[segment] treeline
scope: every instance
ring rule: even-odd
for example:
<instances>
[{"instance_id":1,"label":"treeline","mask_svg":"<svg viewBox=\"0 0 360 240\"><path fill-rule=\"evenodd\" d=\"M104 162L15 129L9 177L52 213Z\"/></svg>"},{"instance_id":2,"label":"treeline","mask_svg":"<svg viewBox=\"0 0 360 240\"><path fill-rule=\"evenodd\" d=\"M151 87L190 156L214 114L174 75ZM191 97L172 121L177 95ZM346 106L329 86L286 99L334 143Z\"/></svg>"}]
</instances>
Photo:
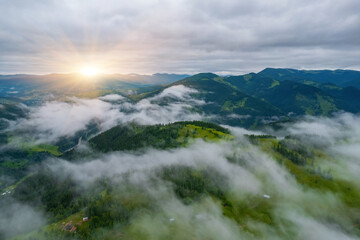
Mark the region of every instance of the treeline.
<instances>
[{"instance_id":1,"label":"treeline","mask_svg":"<svg viewBox=\"0 0 360 240\"><path fill-rule=\"evenodd\" d=\"M332 179L333 181L333 175L332 177L331 169L329 169L325 170L321 169L322 168L318 166L316 169L314 165L310 171L311 174L317 175L323 178L331 181Z\"/></svg>"},{"instance_id":2,"label":"treeline","mask_svg":"<svg viewBox=\"0 0 360 240\"><path fill-rule=\"evenodd\" d=\"M191 203L192 201L200 199L202 196L206 196L210 195L219 198L223 198L224 192L228 188L227 185L226 177L219 174L215 169L211 168L207 168L199 170L190 167L184 166L171 166L161 169L159 174L163 180L167 181L172 183L174 192L184 203Z\"/></svg>"},{"instance_id":3,"label":"treeline","mask_svg":"<svg viewBox=\"0 0 360 240\"><path fill-rule=\"evenodd\" d=\"M258 135L250 134L252 135L246 134L243 136L247 137L250 143L257 145L260 142L257 140L262 139L276 139L276 136L270 135Z\"/></svg>"},{"instance_id":4,"label":"treeline","mask_svg":"<svg viewBox=\"0 0 360 240\"><path fill-rule=\"evenodd\" d=\"M97 149L104 152L112 151L125 150L136 150L147 146L156 148L161 149L176 147L181 144L176 141L177 135L178 137L179 126L165 127L161 125L147 126L138 126L130 125L128 126L118 126L96 136L89 141L92 146Z\"/></svg>"},{"instance_id":5,"label":"treeline","mask_svg":"<svg viewBox=\"0 0 360 240\"><path fill-rule=\"evenodd\" d=\"M200 121L180 121L172 124L179 124L183 126L191 124L199 127L210 128L215 130L221 132L228 134L230 134L230 131L227 129L216 124L208 122ZM170 125L169 123L168 125Z\"/></svg>"},{"instance_id":6,"label":"treeline","mask_svg":"<svg viewBox=\"0 0 360 240\"><path fill-rule=\"evenodd\" d=\"M295 151L301 155L305 157L310 158L314 157L314 153L311 147L303 142L303 141L295 136L294 136L289 135L284 138L286 139L281 140L280 143L285 146L289 149Z\"/></svg>"},{"instance_id":7,"label":"treeline","mask_svg":"<svg viewBox=\"0 0 360 240\"><path fill-rule=\"evenodd\" d=\"M298 140L288 137L283 140L279 141L279 142L274 149L275 150L295 164L301 166L307 166L309 167L308 171L312 174L317 175L325 179L329 180L333 180L332 174L330 169L324 170L319 166L316 167L314 163L314 154L312 150L311 150ZM307 157L311 160L308 165Z\"/></svg>"},{"instance_id":8,"label":"treeline","mask_svg":"<svg viewBox=\"0 0 360 240\"><path fill-rule=\"evenodd\" d=\"M282 142L280 141L274 148L275 150L285 157L291 161L295 164L297 165L304 166L308 163L307 162L306 158L305 158L298 153L294 151L290 150L285 146L284 146Z\"/></svg>"}]
</instances>

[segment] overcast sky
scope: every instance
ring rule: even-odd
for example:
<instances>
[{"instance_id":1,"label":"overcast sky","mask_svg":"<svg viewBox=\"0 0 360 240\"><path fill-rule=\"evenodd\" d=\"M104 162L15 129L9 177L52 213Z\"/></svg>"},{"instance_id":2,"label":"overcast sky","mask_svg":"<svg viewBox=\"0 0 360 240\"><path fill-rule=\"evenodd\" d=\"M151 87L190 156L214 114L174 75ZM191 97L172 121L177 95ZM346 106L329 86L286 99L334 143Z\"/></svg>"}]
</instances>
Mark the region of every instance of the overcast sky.
<instances>
[{"instance_id":1,"label":"overcast sky","mask_svg":"<svg viewBox=\"0 0 360 240\"><path fill-rule=\"evenodd\" d=\"M95 66L107 72L129 73L133 72L140 73L170 72L177 73L215 72L220 73L245 73L253 71L257 72L266 67L284 67L314 69L335 68L360 69L360 0L221 0L51 0L0 0L0 73L31 73L72 72L85 65Z\"/></svg>"}]
</instances>

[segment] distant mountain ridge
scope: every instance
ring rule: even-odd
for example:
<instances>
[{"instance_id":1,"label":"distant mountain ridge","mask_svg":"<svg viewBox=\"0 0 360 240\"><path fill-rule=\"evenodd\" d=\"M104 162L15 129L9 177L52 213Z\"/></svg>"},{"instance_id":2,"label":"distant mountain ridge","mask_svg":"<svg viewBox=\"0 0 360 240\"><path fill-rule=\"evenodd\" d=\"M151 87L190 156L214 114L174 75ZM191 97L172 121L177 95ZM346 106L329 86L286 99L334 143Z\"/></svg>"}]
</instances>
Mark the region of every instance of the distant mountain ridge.
<instances>
[{"instance_id":1,"label":"distant mountain ridge","mask_svg":"<svg viewBox=\"0 0 360 240\"><path fill-rule=\"evenodd\" d=\"M199 93L193 96L199 98L208 103L200 107L200 110L207 114L217 114L223 116L232 116L236 118L232 118L221 119L222 123L247 127L253 127L258 125L268 117L275 116L285 118L289 116L314 115L328 116L337 111L346 111L354 113L360 112L360 90L355 86L347 87L341 87L351 82L356 82L357 76L360 80L360 72L349 70L309 70L278 69L268 68L258 73L252 73L236 76L228 76L222 77L212 73L200 73L175 82L161 89L133 97L132 99L137 100L155 95L161 92L165 88L177 85L183 85L198 90Z\"/></svg>"},{"instance_id":2,"label":"distant mountain ridge","mask_svg":"<svg viewBox=\"0 0 360 240\"><path fill-rule=\"evenodd\" d=\"M342 87L353 86L358 85L355 87L360 87L360 71L350 70L344 70L340 69L336 70L303 70L280 68L266 68L257 74L261 76L273 78L279 80L279 81L288 80L299 82L309 81L313 81L319 83L332 83Z\"/></svg>"}]
</instances>

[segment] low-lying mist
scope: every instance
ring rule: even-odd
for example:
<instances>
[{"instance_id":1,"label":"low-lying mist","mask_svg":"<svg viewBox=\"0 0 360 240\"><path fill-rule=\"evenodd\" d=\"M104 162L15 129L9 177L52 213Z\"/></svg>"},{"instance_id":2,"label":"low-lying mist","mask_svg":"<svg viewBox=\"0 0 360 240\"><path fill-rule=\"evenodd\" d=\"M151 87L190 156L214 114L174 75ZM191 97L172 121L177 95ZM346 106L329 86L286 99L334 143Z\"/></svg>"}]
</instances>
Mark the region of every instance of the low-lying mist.
<instances>
[{"instance_id":1,"label":"low-lying mist","mask_svg":"<svg viewBox=\"0 0 360 240\"><path fill-rule=\"evenodd\" d=\"M284 165L258 146L250 144L243 134L244 130L237 128L231 128L236 137L235 141L214 143L198 141L186 148L167 150L149 149L141 154L129 152L115 152L76 162L57 159L48 160L47 164L53 175L59 177L65 172L82 188L88 188L99 179L109 178L114 187L127 183L140 189L150 197L155 210L134 216L129 227L125 230L129 238L164 239L168 238L177 239L191 238L200 239L237 239L241 238L252 239L356 239L351 230L354 220L351 211L337 194L326 190L313 188L299 183L296 178ZM306 143L315 141L327 157L316 163L320 168L330 168L335 179L345 179L358 185L358 177L352 174L355 166L359 167L357 159L351 159L340 150L347 146L359 145L357 137L352 135L359 126L358 116L340 114L332 118L318 118L310 117L301 122L287 125L285 131L278 132L280 137L285 132L294 135ZM159 176L158 171L173 166L189 167L197 171L213 170L213 181L224 189L224 194L239 208L250 208L248 215L239 213L237 221L225 216L223 204L210 195L205 194L196 200L186 202L177 195L174 183ZM253 216L251 210L262 211L265 206L266 216ZM337 125L344 129L348 129L348 133L341 133L332 126ZM314 126L322 131L312 130L307 126ZM123 181L122 175L127 175L127 182ZM271 224L267 224L266 218L271 218ZM302 135L300 128L306 126ZM249 133L262 134L253 132L245 131Z\"/></svg>"},{"instance_id":2,"label":"low-lying mist","mask_svg":"<svg viewBox=\"0 0 360 240\"><path fill-rule=\"evenodd\" d=\"M6 131L12 131L17 130L30 135L33 141L40 143L44 143L55 142L62 138L70 138L75 136L79 131L86 130L91 124L95 124L102 131L106 130L121 123L135 122L139 124L152 124L165 123L186 120L199 120L203 118L202 114L191 110L195 106L205 104L204 101L195 99L190 95L198 91L181 85L169 87L159 94L149 98L146 98L137 102L133 102L122 96L116 94L112 94L93 99L83 99L74 97L70 97L65 101L49 101L40 106L30 108L30 112L26 118L21 118L11 124L13 125Z\"/></svg>"}]
</instances>

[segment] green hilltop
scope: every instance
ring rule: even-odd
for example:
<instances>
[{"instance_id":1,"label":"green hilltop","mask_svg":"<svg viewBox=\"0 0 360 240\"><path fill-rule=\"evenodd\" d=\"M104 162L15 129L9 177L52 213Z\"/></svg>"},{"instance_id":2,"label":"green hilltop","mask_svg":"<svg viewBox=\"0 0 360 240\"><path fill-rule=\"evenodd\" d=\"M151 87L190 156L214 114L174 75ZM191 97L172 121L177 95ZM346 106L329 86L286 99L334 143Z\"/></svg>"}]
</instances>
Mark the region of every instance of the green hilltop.
<instances>
[{"instance_id":1,"label":"green hilltop","mask_svg":"<svg viewBox=\"0 0 360 240\"><path fill-rule=\"evenodd\" d=\"M160 149L165 149L185 146L195 139L202 139L206 141L216 141L222 139L231 139L232 137L227 129L224 128L215 124L199 121L190 121L186 122L177 122L168 124L148 125L136 125L138 124L120 125L115 127L100 134L89 140L90 145L96 149L105 152L111 151L132 150L136 150L141 148L150 147Z\"/></svg>"}]
</instances>

